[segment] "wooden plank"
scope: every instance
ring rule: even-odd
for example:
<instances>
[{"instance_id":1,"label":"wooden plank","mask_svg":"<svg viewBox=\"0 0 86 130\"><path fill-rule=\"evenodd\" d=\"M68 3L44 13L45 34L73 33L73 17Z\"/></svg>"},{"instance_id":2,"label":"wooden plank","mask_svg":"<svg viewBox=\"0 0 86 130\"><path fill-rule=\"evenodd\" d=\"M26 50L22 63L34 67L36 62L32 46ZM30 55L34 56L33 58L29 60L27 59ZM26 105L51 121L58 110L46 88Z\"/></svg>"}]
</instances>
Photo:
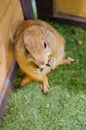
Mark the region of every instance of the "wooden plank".
<instances>
[{"instance_id":1,"label":"wooden plank","mask_svg":"<svg viewBox=\"0 0 86 130\"><path fill-rule=\"evenodd\" d=\"M55 5L56 8L55 11L56 9L56 13L60 12L61 13L68 14L76 16L86 17L86 0L74 0L76 1L72 0L54 0L55 2L56 7Z\"/></svg>"},{"instance_id":2,"label":"wooden plank","mask_svg":"<svg viewBox=\"0 0 86 130\"><path fill-rule=\"evenodd\" d=\"M11 84L13 80L13 76L12 74L17 71L13 71L15 68L15 63L13 66L14 61L13 52L12 45L13 47L12 39L10 38L12 38L15 31L19 23L21 23L24 19L22 11L20 4L20 2L16 0L15 1L13 0L7 0L9 1L4 0L2 1L0 1L0 48L2 51L0 53L0 119L1 119L5 109L5 105L7 101L8 98L7 98L10 92L11 88Z\"/></svg>"}]
</instances>

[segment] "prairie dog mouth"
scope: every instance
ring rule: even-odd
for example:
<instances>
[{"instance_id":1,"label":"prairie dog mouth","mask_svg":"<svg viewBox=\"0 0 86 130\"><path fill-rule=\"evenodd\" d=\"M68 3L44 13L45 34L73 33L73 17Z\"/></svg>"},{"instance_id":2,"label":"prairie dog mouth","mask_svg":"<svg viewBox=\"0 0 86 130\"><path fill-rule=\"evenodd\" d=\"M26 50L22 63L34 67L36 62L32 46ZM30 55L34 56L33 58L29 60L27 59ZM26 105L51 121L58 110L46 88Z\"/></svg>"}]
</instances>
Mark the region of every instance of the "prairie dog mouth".
<instances>
[{"instance_id":1,"label":"prairie dog mouth","mask_svg":"<svg viewBox=\"0 0 86 130\"><path fill-rule=\"evenodd\" d=\"M44 68L39 68L41 72L42 72Z\"/></svg>"},{"instance_id":2,"label":"prairie dog mouth","mask_svg":"<svg viewBox=\"0 0 86 130\"><path fill-rule=\"evenodd\" d=\"M42 72L43 71L45 67L50 67L50 64L48 63L44 66L39 67L40 72Z\"/></svg>"},{"instance_id":3,"label":"prairie dog mouth","mask_svg":"<svg viewBox=\"0 0 86 130\"><path fill-rule=\"evenodd\" d=\"M40 73L43 72L44 68L36 68L34 72Z\"/></svg>"}]
</instances>

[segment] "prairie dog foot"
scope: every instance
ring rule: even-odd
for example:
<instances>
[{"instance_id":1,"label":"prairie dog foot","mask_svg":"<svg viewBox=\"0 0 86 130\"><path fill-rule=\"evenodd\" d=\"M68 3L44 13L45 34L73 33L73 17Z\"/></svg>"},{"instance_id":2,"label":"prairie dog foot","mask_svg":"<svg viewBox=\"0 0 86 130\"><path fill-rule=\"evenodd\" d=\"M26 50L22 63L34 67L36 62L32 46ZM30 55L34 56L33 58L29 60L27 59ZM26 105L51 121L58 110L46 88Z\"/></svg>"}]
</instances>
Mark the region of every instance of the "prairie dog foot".
<instances>
[{"instance_id":1,"label":"prairie dog foot","mask_svg":"<svg viewBox=\"0 0 86 130\"><path fill-rule=\"evenodd\" d=\"M61 60L61 63L60 61L59 65L70 64L75 61L73 60L75 59L73 59L70 57L69 57L66 59Z\"/></svg>"},{"instance_id":2,"label":"prairie dog foot","mask_svg":"<svg viewBox=\"0 0 86 130\"><path fill-rule=\"evenodd\" d=\"M70 57L68 57L67 60L67 64L72 64L70 63L74 62L74 59Z\"/></svg>"},{"instance_id":3,"label":"prairie dog foot","mask_svg":"<svg viewBox=\"0 0 86 130\"><path fill-rule=\"evenodd\" d=\"M29 83L31 80L28 76L23 76L25 77L21 80L20 84L20 88L21 87Z\"/></svg>"},{"instance_id":4,"label":"prairie dog foot","mask_svg":"<svg viewBox=\"0 0 86 130\"><path fill-rule=\"evenodd\" d=\"M44 93L47 94L48 94L49 90L49 86L48 82L47 82L43 84L42 87Z\"/></svg>"}]
</instances>

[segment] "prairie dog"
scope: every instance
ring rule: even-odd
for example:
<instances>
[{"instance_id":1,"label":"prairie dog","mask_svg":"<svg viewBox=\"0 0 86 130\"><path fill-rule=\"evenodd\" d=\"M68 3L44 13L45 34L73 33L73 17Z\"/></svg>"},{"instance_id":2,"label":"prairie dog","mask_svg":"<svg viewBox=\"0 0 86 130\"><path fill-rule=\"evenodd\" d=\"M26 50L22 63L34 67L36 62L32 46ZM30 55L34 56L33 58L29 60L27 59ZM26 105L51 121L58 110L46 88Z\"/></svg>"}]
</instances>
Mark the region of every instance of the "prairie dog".
<instances>
[{"instance_id":1,"label":"prairie dog","mask_svg":"<svg viewBox=\"0 0 86 130\"><path fill-rule=\"evenodd\" d=\"M52 70L50 69L54 69L58 66L62 64L69 64L71 63L71 59L64 59L64 53L65 53L64 49L64 45L65 41L64 39L52 26L45 22L40 20L29 20L22 22L22 24L18 26L14 38L14 51L16 59L21 69L25 74L25 75L20 84L20 86L22 86L28 83L33 80L37 81L42 83L42 87L45 94L47 94L49 90L48 91L49 86L47 74Z\"/></svg>"}]
</instances>

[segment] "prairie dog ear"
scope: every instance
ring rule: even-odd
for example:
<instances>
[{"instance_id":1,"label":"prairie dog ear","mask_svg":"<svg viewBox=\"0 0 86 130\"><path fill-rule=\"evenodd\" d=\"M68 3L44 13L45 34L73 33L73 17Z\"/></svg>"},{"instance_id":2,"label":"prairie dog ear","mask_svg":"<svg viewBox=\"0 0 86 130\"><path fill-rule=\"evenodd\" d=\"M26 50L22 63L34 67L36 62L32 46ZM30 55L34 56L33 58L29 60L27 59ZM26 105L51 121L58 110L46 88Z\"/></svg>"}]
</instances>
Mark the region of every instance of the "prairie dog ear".
<instances>
[{"instance_id":1,"label":"prairie dog ear","mask_svg":"<svg viewBox=\"0 0 86 130\"><path fill-rule=\"evenodd\" d=\"M25 46L27 50L31 51L33 45L33 41L32 34L29 32L31 31L25 30L23 35L24 43Z\"/></svg>"},{"instance_id":2,"label":"prairie dog ear","mask_svg":"<svg viewBox=\"0 0 86 130\"><path fill-rule=\"evenodd\" d=\"M30 31L26 30L25 30L23 35L24 43L27 44L27 43L32 41L32 37Z\"/></svg>"}]
</instances>

